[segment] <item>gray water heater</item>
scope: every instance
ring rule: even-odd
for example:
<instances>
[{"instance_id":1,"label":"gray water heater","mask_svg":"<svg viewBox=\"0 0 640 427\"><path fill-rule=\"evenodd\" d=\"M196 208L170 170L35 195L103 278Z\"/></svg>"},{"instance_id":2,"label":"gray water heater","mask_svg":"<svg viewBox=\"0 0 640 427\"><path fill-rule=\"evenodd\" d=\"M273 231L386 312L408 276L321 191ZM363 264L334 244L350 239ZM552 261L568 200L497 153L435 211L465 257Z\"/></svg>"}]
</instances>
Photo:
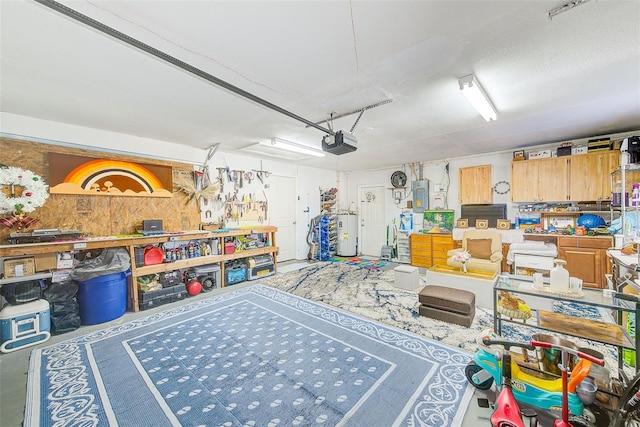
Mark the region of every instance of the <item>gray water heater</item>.
<instances>
[{"instance_id":1,"label":"gray water heater","mask_svg":"<svg viewBox=\"0 0 640 427\"><path fill-rule=\"evenodd\" d=\"M428 204L429 196L429 180L421 180L412 182L413 204L413 211L417 213L421 213L429 208Z\"/></svg>"}]
</instances>

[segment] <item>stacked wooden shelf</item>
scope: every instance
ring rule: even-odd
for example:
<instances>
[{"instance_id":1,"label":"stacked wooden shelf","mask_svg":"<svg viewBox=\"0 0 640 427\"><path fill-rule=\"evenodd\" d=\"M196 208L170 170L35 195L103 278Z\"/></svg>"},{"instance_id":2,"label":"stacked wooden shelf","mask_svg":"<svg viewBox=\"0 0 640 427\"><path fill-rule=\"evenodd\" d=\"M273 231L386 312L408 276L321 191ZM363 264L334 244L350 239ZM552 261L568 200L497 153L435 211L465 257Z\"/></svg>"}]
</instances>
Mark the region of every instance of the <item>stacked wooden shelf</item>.
<instances>
[{"instance_id":1,"label":"stacked wooden shelf","mask_svg":"<svg viewBox=\"0 0 640 427\"><path fill-rule=\"evenodd\" d=\"M132 261L128 293L128 309L132 311L139 311L138 294L136 284L136 277L145 275L199 266L207 264L220 263L222 277L224 277L224 262L231 260L266 254L271 254L275 265L277 265L276 227L272 226L257 227L234 229L223 229L211 231L190 231L177 233L148 236L109 237L91 238L80 240L23 244L0 245L0 259L5 258L71 251L90 250L99 250L107 248L122 247L128 250L131 260L135 260L135 248L151 245L159 245L169 242L197 240L222 239L253 234L265 235L265 239L268 244L260 248L239 251L228 254L220 254L190 258L153 265L137 267ZM0 285L27 280L50 277L50 273L39 273L34 275L17 278L1 279Z\"/></svg>"}]
</instances>

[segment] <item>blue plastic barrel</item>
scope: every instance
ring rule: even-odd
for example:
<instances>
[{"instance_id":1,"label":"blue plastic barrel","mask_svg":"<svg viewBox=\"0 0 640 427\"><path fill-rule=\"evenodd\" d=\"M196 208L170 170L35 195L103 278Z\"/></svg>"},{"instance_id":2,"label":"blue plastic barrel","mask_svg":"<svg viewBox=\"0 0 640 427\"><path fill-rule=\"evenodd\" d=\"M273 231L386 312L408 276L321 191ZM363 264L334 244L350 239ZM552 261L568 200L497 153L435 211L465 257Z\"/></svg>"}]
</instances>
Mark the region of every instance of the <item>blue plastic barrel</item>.
<instances>
[{"instance_id":1,"label":"blue plastic barrel","mask_svg":"<svg viewBox=\"0 0 640 427\"><path fill-rule=\"evenodd\" d=\"M125 313L127 302L127 278L130 274L130 269L124 272L109 274L90 279L86 281L78 281L78 297L80 317L82 325L90 325L102 323L119 318Z\"/></svg>"}]
</instances>

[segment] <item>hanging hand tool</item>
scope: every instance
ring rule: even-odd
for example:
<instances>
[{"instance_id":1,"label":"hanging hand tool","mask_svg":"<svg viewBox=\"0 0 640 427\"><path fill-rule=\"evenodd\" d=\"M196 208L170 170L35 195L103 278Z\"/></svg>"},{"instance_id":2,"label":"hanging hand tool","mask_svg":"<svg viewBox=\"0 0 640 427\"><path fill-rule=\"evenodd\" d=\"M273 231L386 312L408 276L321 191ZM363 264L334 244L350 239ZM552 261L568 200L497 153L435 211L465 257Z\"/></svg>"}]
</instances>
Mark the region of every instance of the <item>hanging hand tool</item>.
<instances>
[{"instance_id":1,"label":"hanging hand tool","mask_svg":"<svg viewBox=\"0 0 640 427\"><path fill-rule=\"evenodd\" d=\"M264 204L263 206L265 214L264 217L265 221L267 220L268 202L267 196L265 191L263 189L263 194L265 198Z\"/></svg>"},{"instance_id":2,"label":"hanging hand tool","mask_svg":"<svg viewBox=\"0 0 640 427\"><path fill-rule=\"evenodd\" d=\"M220 188L220 193L222 193L224 192L224 188L223 186L224 182L223 175L224 168L221 168L220 167L216 168L218 171L218 177Z\"/></svg>"},{"instance_id":3,"label":"hanging hand tool","mask_svg":"<svg viewBox=\"0 0 640 427\"><path fill-rule=\"evenodd\" d=\"M237 191L239 188L239 183L237 171L233 171L232 173L233 175L234 189L237 193Z\"/></svg>"}]
</instances>

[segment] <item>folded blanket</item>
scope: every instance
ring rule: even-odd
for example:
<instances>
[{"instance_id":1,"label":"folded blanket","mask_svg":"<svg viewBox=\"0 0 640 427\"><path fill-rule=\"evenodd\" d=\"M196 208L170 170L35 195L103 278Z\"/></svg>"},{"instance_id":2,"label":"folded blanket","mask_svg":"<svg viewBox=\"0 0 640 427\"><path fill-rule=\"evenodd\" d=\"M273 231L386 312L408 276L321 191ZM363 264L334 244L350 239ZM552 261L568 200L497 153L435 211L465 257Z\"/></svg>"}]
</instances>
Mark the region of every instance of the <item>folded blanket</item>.
<instances>
[{"instance_id":1,"label":"folded blanket","mask_svg":"<svg viewBox=\"0 0 640 427\"><path fill-rule=\"evenodd\" d=\"M526 250L529 249L538 250L542 249L543 246L545 246L546 242L542 241L536 241L528 240L530 241L526 241L519 243L513 243L510 245L510 249Z\"/></svg>"},{"instance_id":2,"label":"folded blanket","mask_svg":"<svg viewBox=\"0 0 640 427\"><path fill-rule=\"evenodd\" d=\"M521 243L515 243L511 244L507 256L507 264L512 264L514 260L514 254L518 253L521 254L542 256L553 257L557 257L558 252L557 247L554 243L549 243L540 241L535 243L532 241ZM537 243L543 243L541 245Z\"/></svg>"}]
</instances>

